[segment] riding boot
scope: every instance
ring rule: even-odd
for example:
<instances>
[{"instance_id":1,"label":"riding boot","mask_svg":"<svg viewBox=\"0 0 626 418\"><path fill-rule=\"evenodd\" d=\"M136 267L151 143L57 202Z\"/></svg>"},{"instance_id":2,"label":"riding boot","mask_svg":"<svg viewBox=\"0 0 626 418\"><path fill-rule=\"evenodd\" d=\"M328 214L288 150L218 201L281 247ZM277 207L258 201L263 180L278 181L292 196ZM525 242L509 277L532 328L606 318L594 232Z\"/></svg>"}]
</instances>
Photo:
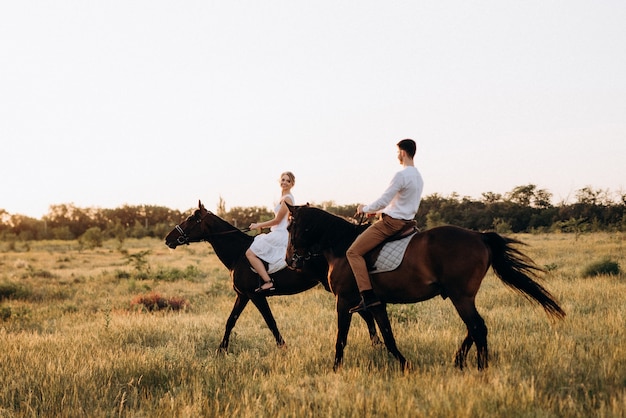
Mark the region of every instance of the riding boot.
<instances>
[{"instance_id":1,"label":"riding boot","mask_svg":"<svg viewBox=\"0 0 626 418\"><path fill-rule=\"evenodd\" d=\"M356 306L350 309L348 313L354 313L366 310L373 307L381 305L381 302L377 296L372 289L361 292L361 302Z\"/></svg>"}]
</instances>

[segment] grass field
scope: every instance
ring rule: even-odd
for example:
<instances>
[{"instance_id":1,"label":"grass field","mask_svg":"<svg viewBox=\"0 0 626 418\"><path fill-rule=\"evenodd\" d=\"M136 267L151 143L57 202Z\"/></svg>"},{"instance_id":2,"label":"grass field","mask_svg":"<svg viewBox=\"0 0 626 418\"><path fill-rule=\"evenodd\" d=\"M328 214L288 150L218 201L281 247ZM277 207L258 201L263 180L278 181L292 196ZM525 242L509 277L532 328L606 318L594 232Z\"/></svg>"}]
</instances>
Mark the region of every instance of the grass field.
<instances>
[{"instance_id":1,"label":"grass field","mask_svg":"<svg viewBox=\"0 0 626 418\"><path fill-rule=\"evenodd\" d=\"M586 265L608 258L626 267L626 234L599 233L579 236L560 234L515 236L530 245L523 250L548 271L543 282L568 314L563 322L551 322L542 310L505 287L490 271L478 295L477 305L489 328L490 369L479 373L475 366L475 350L470 351L469 370L460 371L453 366L453 356L466 331L450 302L439 298L415 305L393 305L388 308L399 348L412 364L412 369L404 374L384 348L371 346L364 323L355 316L342 370L332 372L335 336L334 298L320 286L299 295L270 298L270 304L288 347L279 350L257 310L250 304L237 323L227 355L216 354L235 295L228 274L206 243L170 250L159 240L111 241L94 250L81 250L77 242L45 241L0 246L0 417L194 417L199 416L290 417L625 417L626 409L626 274L582 277ZM184 309L147 312L136 300L150 294L189 303Z\"/></svg>"}]
</instances>

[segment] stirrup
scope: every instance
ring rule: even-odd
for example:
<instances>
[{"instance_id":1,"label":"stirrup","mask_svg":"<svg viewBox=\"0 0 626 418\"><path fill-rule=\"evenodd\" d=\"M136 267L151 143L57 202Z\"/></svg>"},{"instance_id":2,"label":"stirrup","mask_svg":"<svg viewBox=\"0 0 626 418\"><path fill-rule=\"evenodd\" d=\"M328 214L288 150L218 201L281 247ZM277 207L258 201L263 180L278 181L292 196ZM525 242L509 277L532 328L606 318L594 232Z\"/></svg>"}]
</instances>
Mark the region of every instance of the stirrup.
<instances>
[{"instance_id":1,"label":"stirrup","mask_svg":"<svg viewBox=\"0 0 626 418\"><path fill-rule=\"evenodd\" d=\"M362 298L359 304L349 309L349 313L351 314L363 311L365 311L376 306L378 306L383 305L381 301L377 299L370 300L367 304L364 298Z\"/></svg>"},{"instance_id":2,"label":"stirrup","mask_svg":"<svg viewBox=\"0 0 626 418\"><path fill-rule=\"evenodd\" d=\"M271 277L269 282L262 281L264 282L259 286L259 287L255 289L255 293L268 292L275 291L274 281ZM264 284L265 285L269 283L271 286L268 288L263 288Z\"/></svg>"}]
</instances>

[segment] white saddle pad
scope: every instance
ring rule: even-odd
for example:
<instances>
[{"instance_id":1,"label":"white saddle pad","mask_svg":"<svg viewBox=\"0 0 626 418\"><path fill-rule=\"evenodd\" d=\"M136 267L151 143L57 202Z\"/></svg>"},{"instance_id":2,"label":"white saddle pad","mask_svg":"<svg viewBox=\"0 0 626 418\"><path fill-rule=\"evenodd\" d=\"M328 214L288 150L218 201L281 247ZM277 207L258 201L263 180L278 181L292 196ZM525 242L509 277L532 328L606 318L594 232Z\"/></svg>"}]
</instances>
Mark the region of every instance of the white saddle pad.
<instances>
[{"instance_id":1,"label":"white saddle pad","mask_svg":"<svg viewBox=\"0 0 626 418\"><path fill-rule=\"evenodd\" d=\"M402 260L407 247L410 241L415 234L414 233L404 238L386 243L381 250L379 256L375 262L373 270L369 272L373 274L391 271L398 267Z\"/></svg>"}]
</instances>

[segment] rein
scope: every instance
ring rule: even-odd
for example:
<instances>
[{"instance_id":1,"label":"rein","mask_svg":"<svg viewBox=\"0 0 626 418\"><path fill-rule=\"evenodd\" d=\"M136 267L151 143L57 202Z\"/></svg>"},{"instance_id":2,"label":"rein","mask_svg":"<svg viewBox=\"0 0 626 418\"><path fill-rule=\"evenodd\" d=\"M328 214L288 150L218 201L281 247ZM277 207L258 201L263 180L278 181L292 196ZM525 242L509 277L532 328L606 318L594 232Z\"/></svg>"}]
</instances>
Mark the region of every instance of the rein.
<instances>
[{"instance_id":1,"label":"rein","mask_svg":"<svg viewBox=\"0 0 626 418\"><path fill-rule=\"evenodd\" d=\"M175 228L180 234L176 241L180 245L190 245L190 239L187 234L180 225L176 225ZM208 233L207 236L210 237L230 234L232 233L243 232L245 233L250 231L250 228L244 228L242 229L238 229L226 231L217 232L213 233ZM196 224L200 224L204 221L205 217L212 213L208 211L206 214L196 221Z\"/></svg>"},{"instance_id":2,"label":"rein","mask_svg":"<svg viewBox=\"0 0 626 418\"><path fill-rule=\"evenodd\" d=\"M376 215L374 214L367 214L363 212L359 214L357 213L352 217L356 222L357 220L357 215L358 217L358 223L355 225L359 226L363 225L367 219L367 218L376 217Z\"/></svg>"}]
</instances>

